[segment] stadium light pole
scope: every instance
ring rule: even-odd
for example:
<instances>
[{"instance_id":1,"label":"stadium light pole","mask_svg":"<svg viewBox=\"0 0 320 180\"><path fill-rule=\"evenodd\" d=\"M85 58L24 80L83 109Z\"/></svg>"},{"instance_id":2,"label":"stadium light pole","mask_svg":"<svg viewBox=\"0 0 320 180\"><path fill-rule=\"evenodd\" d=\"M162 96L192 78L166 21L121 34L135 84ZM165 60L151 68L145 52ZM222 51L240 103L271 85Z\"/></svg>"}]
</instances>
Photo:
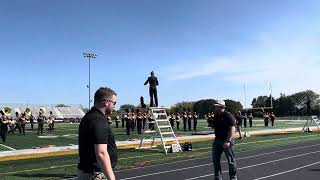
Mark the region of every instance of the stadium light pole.
<instances>
[{"instance_id":1,"label":"stadium light pole","mask_svg":"<svg viewBox=\"0 0 320 180\"><path fill-rule=\"evenodd\" d=\"M90 65L91 59L96 58L97 55L94 53L83 53L83 56L86 58L88 58L89 64L89 82L87 86L87 87L89 90L89 97L88 110L90 110L91 104L91 99L90 95L91 91L90 76Z\"/></svg>"}]
</instances>

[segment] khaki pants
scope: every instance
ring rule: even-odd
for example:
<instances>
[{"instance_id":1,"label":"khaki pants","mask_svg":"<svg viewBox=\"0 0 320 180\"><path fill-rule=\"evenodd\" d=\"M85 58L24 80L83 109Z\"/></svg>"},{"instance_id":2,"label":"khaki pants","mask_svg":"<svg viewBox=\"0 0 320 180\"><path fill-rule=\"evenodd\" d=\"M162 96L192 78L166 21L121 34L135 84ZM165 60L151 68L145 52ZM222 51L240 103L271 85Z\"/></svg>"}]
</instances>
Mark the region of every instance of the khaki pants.
<instances>
[{"instance_id":1,"label":"khaki pants","mask_svg":"<svg viewBox=\"0 0 320 180\"><path fill-rule=\"evenodd\" d=\"M107 179L104 174L100 172L90 173L86 173L81 170L78 169L78 180L105 180Z\"/></svg>"}]
</instances>

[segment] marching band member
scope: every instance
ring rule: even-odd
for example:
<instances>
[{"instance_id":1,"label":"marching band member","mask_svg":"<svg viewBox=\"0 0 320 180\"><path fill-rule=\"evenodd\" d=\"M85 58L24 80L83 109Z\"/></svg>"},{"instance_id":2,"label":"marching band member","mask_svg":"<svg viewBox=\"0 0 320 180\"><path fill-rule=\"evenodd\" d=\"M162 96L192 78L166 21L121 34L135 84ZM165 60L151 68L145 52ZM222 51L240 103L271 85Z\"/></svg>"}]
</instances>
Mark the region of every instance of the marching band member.
<instances>
[{"instance_id":1,"label":"marching band member","mask_svg":"<svg viewBox=\"0 0 320 180\"><path fill-rule=\"evenodd\" d=\"M139 111L136 119L137 123L137 128L138 134L142 134L142 127L143 121L142 123L143 119L143 116L142 116L140 111Z\"/></svg>"},{"instance_id":2,"label":"marching band member","mask_svg":"<svg viewBox=\"0 0 320 180\"><path fill-rule=\"evenodd\" d=\"M14 130L15 132L17 122L16 122L15 118L10 118L9 123L9 130L8 134L11 134L9 133L14 134Z\"/></svg>"},{"instance_id":3,"label":"marching band member","mask_svg":"<svg viewBox=\"0 0 320 180\"><path fill-rule=\"evenodd\" d=\"M52 111L50 111L50 116L49 116L47 121L48 125L48 132L52 132L54 125L55 116L54 116Z\"/></svg>"},{"instance_id":4,"label":"marching band member","mask_svg":"<svg viewBox=\"0 0 320 180\"><path fill-rule=\"evenodd\" d=\"M110 116L110 115L107 116L108 124L111 128L112 120Z\"/></svg>"},{"instance_id":5,"label":"marching band member","mask_svg":"<svg viewBox=\"0 0 320 180\"><path fill-rule=\"evenodd\" d=\"M147 116L145 112L143 115L143 130L147 129L146 128L146 126Z\"/></svg>"},{"instance_id":6,"label":"marching band member","mask_svg":"<svg viewBox=\"0 0 320 180\"><path fill-rule=\"evenodd\" d=\"M25 131L26 117L25 113L22 113L22 115L19 119L18 121L19 127L19 133L21 136L22 132L24 136L25 135Z\"/></svg>"},{"instance_id":7,"label":"marching band member","mask_svg":"<svg viewBox=\"0 0 320 180\"><path fill-rule=\"evenodd\" d=\"M44 112L40 110L39 113L38 120L37 118L38 126L38 130L37 134L39 135L41 133L42 134L43 133L44 123L46 119L45 115L44 117Z\"/></svg>"},{"instance_id":8,"label":"marching band member","mask_svg":"<svg viewBox=\"0 0 320 180\"><path fill-rule=\"evenodd\" d=\"M168 114L168 118L171 126L173 128L174 127L174 123L173 114Z\"/></svg>"},{"instance_id":9,"label":"marching band member","mask_svg":"<svg viewBox=\"0 0 320 180\"><path fill-rule=\"evenodd\" d=\"M116 127L117 129L120 121L118 113L115 117L116 125Z\"/></svg>"},{"instance_id":10,"label":"marching band member","mask_svg":"<svg viewBox=\"0 0 320 180\"><path fill-rule=\"evenodd\" d=\"M1 110L0 113L2 117L1 116L0 123L0 135L2 139L3 143L5 143L8 131L9 118L8 117L6 114L5 109L3 110Z\"/></svg>"},{"instance_id":11,"label":"marching band member","mask_svg":"<svg viewBox=\"0 0 320 180\"><path fill-rule=\"evenodd\" d=\"M273 125L274 127L275 116L273 112L271 112L270 117L272 127Z\"/></svg>"},{"instance_id":12,"label":"marching band member","mask_svg":"<svg viewBox=\"0 0 320 180\"><path fill-rule=\"evenodd\" d=\"M247 126L247 115L248 114L244 113L243 118L244 128L248 127Z\"/></svg>"},{"instance_id":13,"label":"marching band member","mask_svg":"<svg viewBox=\"0 0 320 180\"><path fill-rule=\"evenodd\" d=\"M196 130L197 126L197 124L198 116L196 112L194 112L193 118L194 130Z\"/></svg>"},{"instance_id":14,"label":"marching band member","mask_svg":"<svg viewBox=\"0 0 320 180\"><path fill-rule=\"evenodd\" d=\"M188 130L191 131L192 129L191 125L192 123L191 124L192 120L192 114L189 108L188 117Z\"/></svg>"},{"instance_id":15,"label":"marching band member","mask_svg":"<svg viewBox=\"0 0 320 180\"><path fill-rule=\"evenodd\" d=\"M239 133L239 138L242 139L242 134L241 129L242 125L243 117L241 114L241 111L239 111L236 115L235 120L236 118L236 129Z\"/></svg>"},{"instance_id":16,"label":"marching band member","mask_svg":"<svg viewBox=\"0 0 320 180\"><path fill-rule=\"evenodd\" d=\"M252 127L252 124L253 116L251 112L248 117L249 119L249 126Z\"/></svg>"},{"instance_id":17,"label":"marching band member","mask_svg":"<svg viewBox=\"0 0 320 180\"><path fill-rule=\"evenodd\" d=\"M268 126L269 120L269 114L266 112L265 111L264 117L264 121L266 128Z\"/></svg>"},{"instance_id":18,"label":"marching band member","mask_svg":"<svg viewBox=\"0 0 320 180\"><path fill-rule=\"evenodd\" d=\"M179 130L180 120L180 114L178 112L175 118L178 131Z\"/></svg>"},{"instance_id":19,"label":"marching band member","mask_svg":"<svg viewBox=\"0 0 320 180\"><path fill-rule=\"evenodd\" d=\"M187 124L188 116L186 111L183 112L183 118L182 116L183 120L183 128L185 132L187 129Z\"/></svg>"}]
</instances>

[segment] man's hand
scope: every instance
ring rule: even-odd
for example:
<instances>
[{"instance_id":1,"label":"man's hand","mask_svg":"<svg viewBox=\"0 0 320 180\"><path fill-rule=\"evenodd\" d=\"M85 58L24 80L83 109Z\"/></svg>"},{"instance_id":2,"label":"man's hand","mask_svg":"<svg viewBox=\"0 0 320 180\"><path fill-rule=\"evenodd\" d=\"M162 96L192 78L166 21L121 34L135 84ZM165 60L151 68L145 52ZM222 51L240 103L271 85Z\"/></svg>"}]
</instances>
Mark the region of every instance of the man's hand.
<instances>
[{"instance_id":1,"label":"man's hand","mask_svg":"<svg viewBox=\"0 0 320 180\"><path fill-rule=\"evenodd\" d=\"M225 150L226 149L229 148L231 144L230 142L226 141L223 146Z\"/></svg>"}]
</instances>

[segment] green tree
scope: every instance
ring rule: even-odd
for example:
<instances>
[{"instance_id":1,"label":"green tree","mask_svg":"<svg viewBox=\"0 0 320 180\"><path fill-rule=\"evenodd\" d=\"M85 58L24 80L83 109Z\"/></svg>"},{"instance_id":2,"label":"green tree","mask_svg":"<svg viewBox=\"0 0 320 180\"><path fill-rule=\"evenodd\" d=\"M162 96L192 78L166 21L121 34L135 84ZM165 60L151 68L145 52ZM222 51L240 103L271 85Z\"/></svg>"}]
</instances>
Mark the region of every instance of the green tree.
<instances>
[{"instance_id":1,"label":"green tree","mask_svg":"<svg viewBox=\"0 0 320 180\"><path fill-rule=\"evenodd\" d=\"M200 115L203 119L204 115L205 115L210 112L213 112L215 108L214 104L216 104L216 100L212 99L203 99L205 100L200 100L196 102L195 103L193 107L193 111L194 111L200 114Z\"/></svg>"},{"instance_id":2,"label":"green tree","mask_svg":"<svg viewBox=\"0 0 320 180\"><path fill-rule=\"evenodd\" d=\"M226 110L233 114L234 114L238 111L242 111L243 110L243 106L242 105L239 101L235 101L230 99L225 99L227 100L224 100L226 104Z\"/></svg>"},{"instance_id":3,"label":"green tree","mask_svg":"<svg viewBox=\"0 0 320 180\"><path fill-rule=\"evenodd\" d=\"M122 112L123 112L127 109L132 110L130 109L135 109L136 107L134 105L130 104L123 104L125 105L121 105L119 111Z\"/></svg>"},{"instance_id":4,"label":"green tree","mask_svg":"<svg viewBox=\"0 0 320 180\"><path fill-rule=\"evenodd\" d=\"M171 109L171 113L179 112L183 112L183 108L184 109L187 111L188 109L193 110L193 105L194 107L195 102L187 102L183 101L183 102L178 103L174 105Z\"/></svg>"}]
</instances>

